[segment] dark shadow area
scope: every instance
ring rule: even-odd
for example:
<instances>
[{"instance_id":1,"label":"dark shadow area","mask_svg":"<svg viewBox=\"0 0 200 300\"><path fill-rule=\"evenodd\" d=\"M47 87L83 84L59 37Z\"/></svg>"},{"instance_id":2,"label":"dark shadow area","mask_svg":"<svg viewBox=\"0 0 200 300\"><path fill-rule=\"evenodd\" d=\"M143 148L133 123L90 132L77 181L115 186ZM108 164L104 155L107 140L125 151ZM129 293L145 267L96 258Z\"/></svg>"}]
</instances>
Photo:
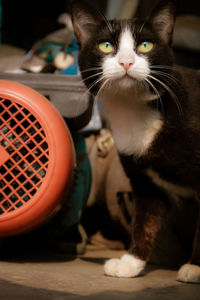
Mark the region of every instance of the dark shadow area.
<instances>
[{"instance_id":1,"label":"dark shadow area","mask_svg":"<svg viewBox=\"0 0 200 300\"><path fill-rule=\"evenodd\" d=\"M64 262L74 260L77 256L77 247L81 242L82 238L77 226L75 225L68 229L66 229L58 224L56 216L50 222L46 224L41 227L30 232L15 236L0 238L0 260L10 262Z\"/></svg>"},{"instance_id":2,"label":"dark shadow area","mask_svg":"<svg viewBox=\"0 0 200 300\"><path fill-rule=\"evenodd\" d=\"M67 262L72 261L76 259L76 256L74 255L54 254L56 253L47 252L41 253L43 252L37 252L39 253L34 253L33 255L15 256L5 257L1 258L0 256L0 261L18 263L50 263L63 262Z\"/></svg>"},{"instance_id":3,"label":"dark shadow area","mask_svg":"<svg viewBox=\"0 0 200 300\"><path fill-rule=\"evenodd\" d=\"M65 27L61 24L59 24L57 20L59 15L65 12L70 13L70 0L61 0L54 2L46 0L41 1L37 0L31 2L24 0L17 1L9 0L2 0L3 15L2 26L2 39L3 43L7 43L28 50L32 47L34 43L48 34L59 29ZM95 0L95 6L101 8L99 9L105 10L106 4L106 0ZM94 2L90 0L89 2Z\"/></svg>"},{"instance_id":4,"label":"dark shadow area","mask_svg":"<svg viewBox=\"0 0 200 300\"><path fill-rule=\"evenodd\" d=\"M104 264L107 259L108 258L98 257L80 257L80 259L86 262L97 264L101 265L105 265Z\"/></svg>"},{"instance_id":5,"label":"dark shadow area","mask_svg":"<svg viewBox=\"0 0 200 300\"><path fill-rule=\"evenodd\" d=\"M75 244L66 243L66 247L68 246L69 252L60 252L55 248L54 250L54 245L46 242L42 243L41 239L31 239L32 235L25 235L8 238L0 238L0 261L13 262L17 262L22 263L27 262L31 263L42 262L46 263L47 262L65 262L74 260L76 257L75 252L72 251L75 246Z\"/></svg>"}]
</instances>

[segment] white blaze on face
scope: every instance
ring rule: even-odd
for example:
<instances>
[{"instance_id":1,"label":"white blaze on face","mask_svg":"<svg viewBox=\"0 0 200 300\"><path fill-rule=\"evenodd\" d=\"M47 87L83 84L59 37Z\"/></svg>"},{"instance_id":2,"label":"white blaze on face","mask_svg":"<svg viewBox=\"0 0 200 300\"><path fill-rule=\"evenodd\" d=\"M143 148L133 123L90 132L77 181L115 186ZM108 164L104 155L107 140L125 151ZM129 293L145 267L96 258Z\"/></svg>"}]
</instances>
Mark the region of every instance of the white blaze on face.
<instances>
[{"instance_id":1,"label":"white blaze on face","mask_svg":"<svg viewBox=\"0 0 200 300\"><path fill-rule=\"evenodd\" d=\"M103 75L106 79L110 78L111 79L120 79L120 78L124 79L130 83L130 79L135 79L139 81L145 80L150 73L149 64L147 58L143 56L139 56L135 51L135 42L132 34L129 28L126 28L121 34L119 42L119 46L118 51L115 56L109 55L105 56L103 63Z\"/></svg>"},{"instance_id":2,"label":"white blaze on face","mask_svg":"<svg viewBox=\"0 0 200 300\"><path fill-rule=\"evenodd\" d=\"M106 86L103 84L103 88L99 95L100 99L104 105L105 111L108 118L117 149L121 153L128 155L133 155L140 156L145 155L152 144L156 136L162 127L163 123L160 113L156 110L151 109L147 104L152 97L150 91L142 84L135 84L145 80L150 72L148 60L145 56L138 55L135 50L136 46L130 29L126 28L121 34L117 53L115 55L111 54L105 56L103 63L103 76L106 82L112 83ZM142 86L142 88L138 88L138 86Z\"/></svg>"},{"instance_id":3,"label":"white blaze on face","mask_svg":"<svg viewBox=\"0 0 200 300\"><path fill-rule=\"evenodd\" d=\"M122 33L119 46L119 50L117 56L118 62L124 69L128 71L133 65L135 62L136 56L134 51L133 50L135 47L133 38L131 33L130 30L127 30Z\"/></svg>"}]
</instances>

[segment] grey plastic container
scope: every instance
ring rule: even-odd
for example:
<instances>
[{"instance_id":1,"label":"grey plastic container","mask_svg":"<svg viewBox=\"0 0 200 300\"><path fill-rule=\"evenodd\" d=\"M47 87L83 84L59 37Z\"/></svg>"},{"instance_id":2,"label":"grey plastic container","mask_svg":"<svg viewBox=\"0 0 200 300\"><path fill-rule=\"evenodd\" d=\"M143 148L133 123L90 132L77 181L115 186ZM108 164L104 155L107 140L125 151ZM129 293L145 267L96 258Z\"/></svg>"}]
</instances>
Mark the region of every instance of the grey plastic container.
<instances>
[{"instance_id":1,"label":"grey plastic container","mask_svg":"<svg viewBox=\"0 0 200 300\"><path fill-rule=\"evenodd\" d=\"M80 129L87 125L90 120L92 113L93 101L93 97L88 94L87 90L81 80L81 76L75 76L55 74L34 74L30 73L20 74L8 73L0 72L0 79L7 80L16 81L23 84L28 86L36 90L43 95L48 98L51 103L55 106L67 122L69 126L72 126L75 130Z\"/></svg>"}]
</instances>

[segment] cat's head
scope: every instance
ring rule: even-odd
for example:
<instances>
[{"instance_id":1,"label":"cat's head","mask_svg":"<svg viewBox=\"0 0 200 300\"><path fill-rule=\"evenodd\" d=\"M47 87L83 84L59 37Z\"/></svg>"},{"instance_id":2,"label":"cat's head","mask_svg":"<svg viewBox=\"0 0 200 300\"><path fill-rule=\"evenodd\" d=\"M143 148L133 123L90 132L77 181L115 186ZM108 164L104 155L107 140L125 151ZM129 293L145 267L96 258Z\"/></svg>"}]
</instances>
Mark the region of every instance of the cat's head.
<instances>
[{"instance_id":1,"label":"cat's head","mask_svg":"<svg viewBox=\"0 0 200 300\"><path fill-rule=\"evenodd\" d=\"M173 57L171 49L172 37L175 18L175 0L162 0L150 14L146 20L139 20L135 19L127 20L118 20L108 21L102 13L90 6L85 1L75 0L72 5L72 20L75 36L80 47L79 56L79 64L83 80L88 88L93 94L104 93L108 89L123 90L124 88L129 89L140 89L147 86L154 92L164 87L158 82L162 79L164 82L168 80L170 71L170 67L173 63Z\"/></svg>"}]
</instances>

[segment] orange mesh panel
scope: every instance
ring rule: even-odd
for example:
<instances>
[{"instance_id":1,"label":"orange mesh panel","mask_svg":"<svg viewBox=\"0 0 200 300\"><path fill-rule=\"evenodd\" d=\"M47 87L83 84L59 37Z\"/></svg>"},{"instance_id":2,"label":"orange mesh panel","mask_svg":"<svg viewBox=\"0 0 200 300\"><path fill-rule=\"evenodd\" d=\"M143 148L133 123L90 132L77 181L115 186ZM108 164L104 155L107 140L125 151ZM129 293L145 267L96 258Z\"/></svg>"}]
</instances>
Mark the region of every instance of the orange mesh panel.
<instances>
[{"instance_id":1,"label":"orange mesh panel","mask_svg":"<svg viewBox=\"0 0 200 300\"><path fill-rule=\"evenodd\" d=\"M4 162L0 160L0 174L2 175L0 181L0 215L9 213L26 204L39 189L47 172L49 156L46 136L40 124L34 115L29 110L10 100L0 98L0 157L4 157ZM7 160L6 157L6 153L9 155Z\"/></svg>"}]
</instances>

